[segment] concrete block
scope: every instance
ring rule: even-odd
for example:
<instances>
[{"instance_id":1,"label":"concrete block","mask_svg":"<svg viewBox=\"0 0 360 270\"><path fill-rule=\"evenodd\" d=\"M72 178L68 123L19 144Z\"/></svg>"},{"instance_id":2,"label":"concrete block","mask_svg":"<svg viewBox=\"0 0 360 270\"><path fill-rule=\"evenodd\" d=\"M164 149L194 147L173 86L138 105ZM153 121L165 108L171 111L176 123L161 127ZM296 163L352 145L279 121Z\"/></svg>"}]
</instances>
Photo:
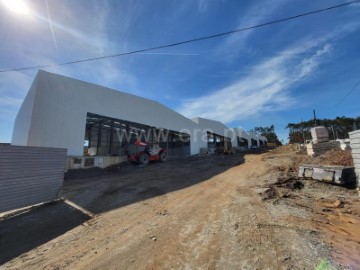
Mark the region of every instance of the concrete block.
<instances>
[{"instance_id":1,"label":"concrete block","mask_svg":"<svg viewBox=\"0 0 360 270\"><path fill-rule=\"evenodd\" d=\"M355 181L355 174L354 167L340 166L328 166L306 165L301 165L299 169L299 173L298 175L300 178L311 179L335 184L344 185L349 183Z\"/></svg>"}]
</instances>

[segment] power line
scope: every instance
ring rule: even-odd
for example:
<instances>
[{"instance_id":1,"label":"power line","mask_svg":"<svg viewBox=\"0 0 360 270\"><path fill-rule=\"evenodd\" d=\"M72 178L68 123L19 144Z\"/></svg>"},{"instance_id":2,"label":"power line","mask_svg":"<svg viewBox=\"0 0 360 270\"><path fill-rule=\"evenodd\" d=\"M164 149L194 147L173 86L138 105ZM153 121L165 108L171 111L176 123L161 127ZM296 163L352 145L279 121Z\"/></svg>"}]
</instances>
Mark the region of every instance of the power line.
<instances>
[{"instance_id":1,"label":"power line","mask_svg":"<svg viewBox=\"0 0 360 270\"><path fill-rule=\"evenodd\" d=\"M346 98L351 95L351 94L360 83L360 80L358 80L347 94L337 103L332 107L332 109L336 108L336 107L344 101L345 101Z\"/></svg>"},{"instance_id":2,"label":"power line","mask_svg":"<svg viewBox=\"0 0 360 270\"><path fill-rule=\"evenodd\" d=\"M61 63L45 65L34 66L18 68L10 69L0 70L0 73L33 69L45 68L50 67L67 65L85 62L123 56L134 54L141 53L149 51L173 47L189 43L201 41L233 34L254 29L295 19L319 13L324 12L338 8L348 6L356 3L360 3L360 0L357 0L333 6L304 13L293 16L280 19L248 27L240 28L230 31L202 37L192 39L178 42L170 44L157 46L143 49L136 50L128 52L96 57L77 60Z\"/></svg>"}]
</instances>

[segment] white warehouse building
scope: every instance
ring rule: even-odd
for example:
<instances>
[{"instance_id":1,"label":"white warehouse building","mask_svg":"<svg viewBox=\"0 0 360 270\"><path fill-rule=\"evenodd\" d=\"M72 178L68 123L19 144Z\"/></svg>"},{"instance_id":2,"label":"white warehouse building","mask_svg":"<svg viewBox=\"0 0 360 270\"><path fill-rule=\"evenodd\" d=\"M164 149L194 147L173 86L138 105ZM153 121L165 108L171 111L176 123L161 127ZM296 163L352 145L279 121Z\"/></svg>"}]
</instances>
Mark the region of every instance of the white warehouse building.
<instances>
[{"instance_id":1,"label":"white warehouse building","mask_svg":"<svg viewBox=\"0 0 360 270\"><path fill-rule=\"evenodd\" d=\"M155 101L133 95L75 79L39 70L37 75L19 111L15 121L12 140L12 145L66 148L69 158L70 156L68 167L86 167L86 161L86 157L95 157L87 165L104 167L127 159L123 148L134 132L148 136L155 129L161 136L157 138L160 145L167 150L169 156L187 156L199 154L201 148L214 148L217 144L229 139L234 147L245 148L257 145L266 144L266 138L254 135L250 135L241 129L230 129L221 122L202 118L190 119Z\"/></svg>"}]
</instances>

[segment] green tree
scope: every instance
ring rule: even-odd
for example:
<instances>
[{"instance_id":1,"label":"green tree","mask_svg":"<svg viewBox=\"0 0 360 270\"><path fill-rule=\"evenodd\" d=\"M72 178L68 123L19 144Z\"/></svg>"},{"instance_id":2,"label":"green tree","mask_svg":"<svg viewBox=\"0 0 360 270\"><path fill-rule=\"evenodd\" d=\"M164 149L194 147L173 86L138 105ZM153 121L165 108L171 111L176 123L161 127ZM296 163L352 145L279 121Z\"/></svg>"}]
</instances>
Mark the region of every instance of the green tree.
<instances>
[{"instance_id":1,"label":"green tree","mask_svg":"<svg viewBox=\"0 0 360 270\"><path fill-rule=\"evenodd\" d=\"M337 117L334 119L317 119L317 126L324 126L328 128L330 139L335 139L339 138L341 139L348 138L348 133L359 128L360 128L360 117L352 118L343 116L341 117ZM314 121L311 119L307 121L303 121L299 123L289 123L286 127L289 131L289 143L302 143L306 140L311 139L311 135L310 130L314 125Z\"/></svg>"},{"instance_id":2,"label":"green tree","mask_svg":"<svg viewBox=\"0 0 360 270\"><path fill-rule=\"evenodd\" d=\"M275 127L276 126L272 125L269 127L255 127L253 130L253 131L255 134L263 136L267 138L268 143L274 143L277 145L282 145L282 144L278 138L275 132Z\"/></svg>"}]
</instances>

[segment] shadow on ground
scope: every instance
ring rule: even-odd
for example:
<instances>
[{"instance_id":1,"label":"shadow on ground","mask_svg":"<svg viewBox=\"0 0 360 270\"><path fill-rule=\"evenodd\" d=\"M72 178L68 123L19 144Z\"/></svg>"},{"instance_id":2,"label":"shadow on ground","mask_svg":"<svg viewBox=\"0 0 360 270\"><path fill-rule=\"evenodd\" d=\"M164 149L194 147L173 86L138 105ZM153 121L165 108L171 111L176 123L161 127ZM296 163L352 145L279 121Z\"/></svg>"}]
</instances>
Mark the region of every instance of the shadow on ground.
<instances>
[{"instance_id":1,"label":"shadow on ground","mask_svg":"<svg viewBox=\"0 0 360 270\"><path fill-rule=\"evenodd\" d=\"M83 223L85 221L89 219L89 217L81 212L61 201L56 202L40 206L22 214L0 221L0 265L12 259L59 236Z\"/></svg>"},{"instance_id":2,"label":"shadow on ground","mask_svg":"<svg viewBox=\"0 0 360 270\"><path fill-rule=\"evenodd\" d=\"M122 207L130 204L191 186L207 180L231 168L244 162L244 153L239 153L232 155L219 155L199 156L173 160L164 163L158 162L154 162L144 167L135 166L129 163L124 163L105 170L96 169L92 170L80 170L69 172L64 183L63 196L71 201L93 213L96 214ZM258 151L251 154L257 154L262 152Z\"/></svg>"},{"instance_id":3,"label":"shadow on ground","mask_svg":"<svg viewBox=\"0 0 360 270\"><path fill-rule=\"evenodd\" d=\"M71 171L65 177L62 196L86 210L96 214L105 212L154 197L188 187L204 181L244 162L244 153L238 153L233 155L219 155L199 156L173 160L164 163L154 162L144 167L135 166L129 163L124 163L104 169L87 169ZM0 221L0 265L67 232L89 219L87 215L63 202L63 201L44 205L22 214ZM259 154L263 151L256 151L251 154Z\"/></svg>"}]
</instances>

